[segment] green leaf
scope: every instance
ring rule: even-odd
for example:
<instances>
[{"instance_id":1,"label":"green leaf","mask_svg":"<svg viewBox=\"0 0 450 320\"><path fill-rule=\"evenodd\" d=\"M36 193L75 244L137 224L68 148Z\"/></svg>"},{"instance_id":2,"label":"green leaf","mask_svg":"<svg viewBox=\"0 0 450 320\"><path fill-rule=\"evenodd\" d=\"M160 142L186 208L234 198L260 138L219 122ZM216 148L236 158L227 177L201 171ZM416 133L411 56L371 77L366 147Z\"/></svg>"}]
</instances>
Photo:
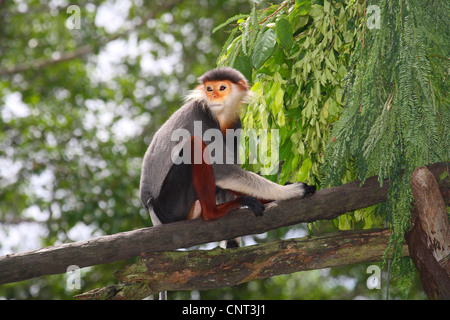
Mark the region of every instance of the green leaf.
<instances>
[{"instance_id":1,"label":"green leaf","mask_svg":"<svg viewBox=\"0 0 450 320\"><path fill-rule=\"evenodd\" d=\"M312 163L311 159L308 158L304 160L300 169L298 172L297 179L299 181L305 181L311 168L312 164Z\"/></svg>"},{"instance_id":2,"label":"green leaf","mask_svg":"<svg viewBox=\"0 0 450 320\"><path fill-rule=\"evenodd\" d=\"M280 111L283 105L283 102L284 92L280 87L277 92L275 96L274 103L276 107L277 113Z\"/></svg>"},{"instance_id":3,"label":"green leaf","mask_svg":"<svg viewBox=\"0 0 450 320\"><path fill-rule=\"evenodd\" d=\"M284 127L285 125L286 119L285 121L285 116L283 110L280 110L277 115L277 123L280 127Z\"/></svg>"},{"instance_id":4,"label":"green leaf","mask_svg":"<svg viewBox=\"0 0 450 320\"><path fill-rule=\"evenodd\" d=\"M318 20L322 18L324 14L323 7L319 5L314 5L310 11L309 10L309 15L313 17L313 18Z\"/></svg>"},{"instance_id":5,"label":"green leaf","mask_svg":"<svg viewBox=\"0 0 450 320\"><path fill-rule=\"evenodd\" d=\"M233 29L230 35L222 48L221 54L219 56L217 60L217 64L220 66L225 59L224 58L230 44L234 41L234 37L236 33L238 30L238 28L234 28L236 29Z\"/></svg>"},{"instance_id":6,"label":"green leaf","mask_svg":"<svg viewBox=\"0 0 450 320\"><path fill-rule=\"evenodd\" d=\"M288 21L284 19L281 19L277 21L276 26L276 32L280 45L282 45L286 50L290 50L292 47L294 42L293 39L293 32L291 27Z\"/></svg>"},{"instance_id":7,"label":"green leaf","mask_svg":"<svg viewBox=\"0 0 450 320\"><path fill-rule=\"evenodd\" d=\"M233 67L242 73L248 81L252 82L252 67L251 60L250 58L246 56L240 55L235 59Z\"/></svg>"},{"instance_id":8,"label":"green leaf","mask_svg":"<svg viewBox=\"0 0 450 320\"><path fill-rule=\"evenodd\" d=\"M226 26L232 22L241 19L246 18L250 15L248 14L239 14L230 18L223 23L218 26L217 27L213 29L212 33L214 33L219 30Z\"/></svg>"},{"instance_id":9,"label":"green leaf","mask_svg":"<svg viewBox=\"0 0 450 320\"><path fill-rule=\"evenodd\" d=\"M339 224L338 222L338 228L341 230L350 230L351 228L351 222L352 220L349 214L345 214L338 217Z\"/></svg>"},{"instance_id":10,"label":"green leaf","mask_svg":"<svg viewBox=\"0 0 450 320\"><path fill-rule=\"evenodd\" d=\"M334 116L338 115L339 111L338 105L334 99L330 99L330 103L328 109L329 114L330 116Z\"/></svg>"},{"instance_id":11,"label":"green leaf","mask_svg":"<svg viewBox=\"0 0 450 320\"><path fill-rule=\"evenodd\" d=\"M255 69L259 69L268 59L273 53L276 43L276 36L275 32L271 29L267 30L257 42L252 56L252 64Z\"/></svg>"},{"instance_id":12,"label":"green leaf","mask_svg":"<svg viewBox=\"0 0 450 320\"><path fill-rule=\"evenodd\" d=\"M287 139L285 143L280 147L280 152L279 156L280 161L283 160L287 159L292 153L292 141L289 139ZM284 129L282 128L280 131L281 131Z\"/></svg>"},{"instance_id":13,"label":"green leaf","mask_svg":"<svg viewBox=\"0 0 450 320\"><path fill-rule=\"evenodd\" d=\"M273 84L270 89L266 94L268 103L269 103L274 99L276 94L280 88L280 83L276 81L273 81Z\"/></svg>"},{"instance_id":14,"label":"green leaf","mask_svg":"<svg viewBox=\"0 0 450 320\"><path fill-rule=\"evenodd\" d=\"M348 31L343 34L343 35L345 43L349 43L352 42L353 38L353 33L350 31Z\"/></svg>"},{"instance_id":15,"label":"green leaf","mask_svg":"<svg viewBox=\"0 0 450 320\"><path fill-rule=\"evenodd\" d=\"M249 36L249 48L252 49L253 49L254 45L254 43L260 30L259 31L258 22L258 17L256 11L256 6L254 5L251 13L251 17L249 19L251 18L251 28Z\"/></svg>"},{"instance_id":16,"label":"green leaf","mask_svg":"<svg viewBox=\"0 0 450 320\"><path fill-rule=\"evenodd\" d=\"M311 0L296 0L295 3L295 8L298 9L298 14L301 15L307 15L311 8Z\"/></svg>"},{"instance_id":17,"label":"green leaf","mask_svg":"<svg viewBox=\"0 0 450 320\"><path fill-rule=\"evenodd\" d=\"M261 125L262 129L269 129L268 117L267 112L265 109L263 105L261 105L260 108L260 117Z\"/></svg>"},{"instance_id":18,"label":"green leaf","mask_svg":"<svg viewBox=\"0 0 450 320\"><path fill-rule=\"evenodd\" d=\"M330 13L330 2L329 2L325 0L324 3L324 12L328 13L329 11Z\"/></svg>"}]
</instances>

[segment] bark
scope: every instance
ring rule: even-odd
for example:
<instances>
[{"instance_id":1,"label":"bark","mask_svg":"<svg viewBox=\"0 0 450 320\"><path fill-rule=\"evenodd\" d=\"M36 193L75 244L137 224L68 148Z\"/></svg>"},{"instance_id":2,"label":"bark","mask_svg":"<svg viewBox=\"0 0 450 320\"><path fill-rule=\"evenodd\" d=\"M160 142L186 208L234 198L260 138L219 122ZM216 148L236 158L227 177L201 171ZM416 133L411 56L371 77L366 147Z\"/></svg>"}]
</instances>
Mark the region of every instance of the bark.
<instances>
[{"instance_id":1,"label":"bark","mask_svg":"<svg viewBox=\"0 0 450 320\"><path fill-rule=\"evenodd\" d=\"M206 222L200 219L179 222L106 236L91 240L49 247L28 252L8 255L0 257L0 284L14 282L51 274L65 273L69 265L76 265L82 267L103 264L138 256L143 252L166 251L252 234L260 234L279 227L292 225L300 223L334 218L346 212L372 205L386 200L387 185L380 189L378 180L374 177L367 180L363 187L359 187L360 182L354 182L334 188L321 190L309 198L270 203L266 205L266 209L263 217L256 217L247 209L237 210L218 220Z\"/></svg>"},{"instance_id":2,"label":"bark","mask_svg":"<svg viewBox=\"0 0 450 320\"><path fill-rule=\"evenodd\" d=\"M406 236L410 255L419 272L422 285L425 291L430 299L450 299L450 228L444 200L440 191L436 180L432 173L425 167L420 167L415 170L411 177L411 185L416 207L412 212L412 222L413 228Z\"/></svg>"},{"instance_id":3,"label":"bark","mask_svg":"<svg viewBox=\"0 0 450 320\"><path fill-rule=\"evenodd\" d=\"M75 297L79 299L142 299L152 294L166 290L201 290L233 286L253 280L301 271L317 269L365 262L380 261L385 251L390 236L387 229L379 229L367 231L344 231L317 237L275 241L265 244L226 250L219 248L210 250L158 252L145 254L137 263L128 266L116 274L121 284L93 290ZM405 245L405 256L408 250Z\"/></svg>"},{"instance_id":4,"label":"bark","mask_svg":"<svg viewBox=\"0 0 450 320\"><path fill-rule=\"evenodd\" d=\"M0 284L15 282L46 275L65 273L69 265L76 265L81 268L101 264L109 263L137 256L144 252L152 252L173 250L211 242L224 240L251 234L260 234L279 227L293 225L304 222L310 222L335 218L344 213L385 201L387 197L388 183L385 181L381 189L376 176L366 180L363 186L357 181L333 188L321 190L311 197L304 199L293 199L288 201L268 203L263 217L256 217L247 209L237 210L218 220L206 222L200 219L185 221L104 236L90 240L48 247L23 253L12 254L0 257ZM429 166L433 174L437 177L447 168L445 164ZM450 187L450 179L438 180L440 187L447 191Z\"/></svg>"}]
</instances>

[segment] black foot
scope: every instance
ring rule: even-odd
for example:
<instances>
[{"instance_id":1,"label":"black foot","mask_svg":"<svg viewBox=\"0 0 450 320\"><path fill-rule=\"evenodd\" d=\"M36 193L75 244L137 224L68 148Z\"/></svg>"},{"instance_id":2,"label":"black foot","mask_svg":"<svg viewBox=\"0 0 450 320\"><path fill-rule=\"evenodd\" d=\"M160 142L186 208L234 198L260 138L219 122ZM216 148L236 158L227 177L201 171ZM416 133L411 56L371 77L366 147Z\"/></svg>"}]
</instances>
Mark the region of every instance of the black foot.
<instances>
[{"instance_id":1,"label":"black foot","mask_svg":"<svg viewBox=\"0 0 450 320\"><path fill-rule=\"evenodd\" d=\"M237 240L235 239L231 239L233 240L228 240L226 243L226 249L235 248L241 247L240 246Z\"/></svg>"},{"instance_id":2,"label":"black foot","mask_svg":"<svg viewBox=\"0 0 450 320\"><path fill-rule=\"evenodd\" d=\"M304 196L306 197L306 196L314 194L316 190L316 186L314 185L310 185L304 184L305 192Z\"/></svg>"},{"instance_id":3,"label":"black foot","mask_svg":"<svg viewBox=\"0 0 450 320\"><path fill-rule=\"evenodd\" d=\"M248 196L242 196L240 199L240 201L243 206L247 206L254 214L254 215L259 217L263 215L264 209L264 205L257 200L256 198Z\"/></svg>"}]
</instances>

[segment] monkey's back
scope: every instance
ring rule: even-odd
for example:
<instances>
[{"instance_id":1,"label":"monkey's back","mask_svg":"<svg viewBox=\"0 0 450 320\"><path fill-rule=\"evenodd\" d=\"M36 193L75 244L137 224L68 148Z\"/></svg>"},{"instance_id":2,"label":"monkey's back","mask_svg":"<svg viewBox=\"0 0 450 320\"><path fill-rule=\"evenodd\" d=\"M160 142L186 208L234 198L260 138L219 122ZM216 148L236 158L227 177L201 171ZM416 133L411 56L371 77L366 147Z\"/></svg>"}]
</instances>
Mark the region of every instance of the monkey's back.
<instances>
[{"instance_id":1,"label":"monkey's back","mask_svg":"<svg viewBox=\"0 0 450 320\"><path fill-rule=\"evenodd\" d=\"M192 137L194 134L194 121L202 121L202 135L208 128L220 128L217 122L212 117L202 102L195 100L184 105L171 116L155 134L145 154L141 171L140 190L140 196L144 206L148 207L148 203L149 199L158 197L164 182L171 168L175 165L172 161L171 156L173 148L177 146L181 141L171 141L172 132L177 129L184 129L188 131ZM172 191L177 193L177 190Z\"/></svg>"}]
</instances>

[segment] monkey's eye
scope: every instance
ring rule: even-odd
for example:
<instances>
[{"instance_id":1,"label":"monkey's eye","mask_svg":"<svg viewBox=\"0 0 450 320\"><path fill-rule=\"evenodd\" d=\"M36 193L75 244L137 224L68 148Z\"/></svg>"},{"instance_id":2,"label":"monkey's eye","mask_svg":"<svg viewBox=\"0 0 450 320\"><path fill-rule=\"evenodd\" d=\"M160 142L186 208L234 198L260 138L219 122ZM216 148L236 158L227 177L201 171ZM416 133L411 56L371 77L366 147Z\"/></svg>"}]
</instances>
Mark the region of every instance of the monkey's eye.
<instances>
[{"instance_id":1,"label":"monkey's eye","mask_svg":"<svg viewBox=\"0 0 450 320\"><path fill-rule=\"evenodd\" d=\"M222 91L226 90L227 87L222 85L223 86L220 86L219 90Z\"/></svg>"},{"instance_id":2,"label":"monkey's eye","mask_svg":"<svg viewBox=\"0 0 450 320\"><path fill-rule=\"evenodd\" d=\"M212 92L213 90L214 89L210 86L207 86L206 89L208 92Z\"/></svg>"}]
</instances>

